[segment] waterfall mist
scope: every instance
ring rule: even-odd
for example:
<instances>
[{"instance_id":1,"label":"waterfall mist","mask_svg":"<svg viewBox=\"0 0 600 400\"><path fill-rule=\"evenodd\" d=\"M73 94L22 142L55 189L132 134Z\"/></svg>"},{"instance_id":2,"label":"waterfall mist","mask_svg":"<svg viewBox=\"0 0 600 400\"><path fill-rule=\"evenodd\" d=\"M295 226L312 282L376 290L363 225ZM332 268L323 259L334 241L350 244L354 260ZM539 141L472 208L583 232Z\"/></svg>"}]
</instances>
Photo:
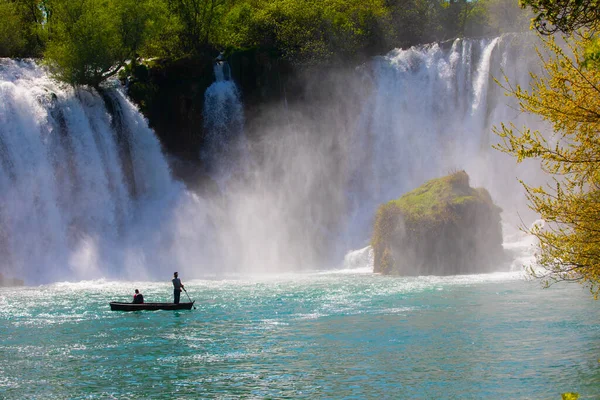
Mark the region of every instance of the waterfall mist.
<instances>
[{"instance_id":1,"label":"waterfall mist","mask_svg":"<svg viewBox=\"0 0 600 400\"><path fill-rule=\"evenodd\" d=\"M474 40L457 40L444 46L437 44L405 50L396 50L373 61L372 72L374 90L366 100L360 117L353 175L350 187L355 208L350 226L359 231L370 225L377 205L397 197L430 179L464 169L471 178L471 186L482 186L489 190L495 202L504 209L503 218L514 231L521 219L532 221L525 203L524 193L517 181L517 176L538 182L541 175L534 163L516 164L514 159L490 147L499 140L491 129L502 122L513 122L518 126L525 124L532 128L543 128L539 121L519 113L515 103L505 96L505 91L493 81L494 77L503 82L504 73L513 84L528 85L530 71L539 71L531 37L508 35L498 38Z\"/></svg>"},{"instance_id":2,"label":"waterfall mist","mask_svg":"<svg viewBox=\"0 0 600 400\"><path fill-rule=\"evenodd\" d=\"M107 89L102 96L90 90L68 88L51 80L43 70L32 63L0 60L0 270L7 276L24 277L28 283L106 277L166 279L177 269L184 278L243 274L261 274L340 266L347 251L367 246L377 206L420 185L426 180L463 168L471 177L472 185L486 187L503 211L505 226L515 229L520 220L531 221L517 177L537 180L538 168L532 164L515 165L515 160L491 148L496 139L490 127L503 121L540 128L540 123L508 106L504 91L493 82L493 77L502 78L502 69L513 81L527 86L529 71L537 68L530 38L510 35L492 39L464 40L394 51L356 69L307 75L303 99L270 107L246 119L238 90L217 65L215 84L206 92L205 123L208 144L201 156L221 193L197 195L173 179L155 134L119 88Z\"/></svg>"},{"instance_id":3,"label":"waterfall mist","mask_svg":"<svg viewBox=\"0 0 600 400\"><path fill-rule=\"evenodd\" d=\"M230 263L248 271L277 271L302 268L323 268L340 264L346 252L368 245L375 213L378 206L419 186L427 180L464 169L470 176L472 186L482 186L489 190L495 202L502 207L505 235L514 235L521 223L529 224L537 218L528 209L518 177L530 182L542 182L543 176L535 163L516 164L516 160L490 147L499 140L492 131L493 126L505 121L542 129L543 125L532 117L520 114L494 80L506 74L512 82L527 86L530 72L539 70L533 46L533 36L506 35L502 37L473 40L463 40L394 51L354 70L312 75L306 78L303 100L282 105L262 113L247 124L247 134L251 139L251 157L256 162L236 185L227 191L227 213L231 218L230 225L219 234L234 234L239 257Z\"/></svg>"},{"instance_id":4,"label":"waterfall mist","mask_svg":"<svg viewBox=\"0 0 600 400\"><path fill-rule=\"evenodd\" d=\"M0 270L6 276L24 277L27 282L44 282L63 279L72 280L106 277L150 278L169 274L172 269L190 264L193 259L202 260L201 254L211 254L202 244L208 242L204 236L209 230L185 230L189 224L206 227L205 215L194 211L202 209L202 200L187 191L182 183L173 180L157 139L141 115L118 88L106 90L104 99L93 91L63 86L48 78L47 73L33 63L1 59L0 67Z\"/></svg>"}]
</instances>

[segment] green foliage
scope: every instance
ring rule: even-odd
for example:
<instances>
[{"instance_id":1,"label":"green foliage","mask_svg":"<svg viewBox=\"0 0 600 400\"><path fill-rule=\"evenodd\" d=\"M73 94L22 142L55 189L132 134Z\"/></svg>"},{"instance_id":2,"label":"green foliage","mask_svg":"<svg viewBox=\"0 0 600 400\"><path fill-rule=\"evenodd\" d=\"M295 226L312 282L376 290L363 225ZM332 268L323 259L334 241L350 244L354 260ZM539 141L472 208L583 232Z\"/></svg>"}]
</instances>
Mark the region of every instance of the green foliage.
<instances>
[{"instance_id":1,"label":"green foliage","mask_svg":"<svg viewBox=\"0 0 600 400\"><path fill-rule=\"evenodd\" d=\"M441 31L439 20L441 14L443 2L423 0L389 0L386 2L389 10L389 17L382 22L385 36L389 42L398 47L405 47L420 43L432 42L441 39L445 36Z\"/></svg>"},{"instance_id":2,"label":"green foliage","mask_svg":"<svg viewBox=\"0 0 600 400\"><path fill-rule=\"evenodd\" d=\"M0 57L5 57L15 55L17 56L23 53L25 46L25 37L23 30L23 26L21 22L14 3L6 1L2 1L0 4L0 26Z\"/></svg>"},{"instance_id":3,"label":"green foliage","mask_svg":"<svg viewBox=\"0 0 600 400\"><path fill-rule=\"evenodd\" d=\"M588 284L596 298L600 293L600 142L599 138L600 126L600 69L595 61L590 61L589 51L597 46L597 38L585 34L566 39L566 45L558 45L552 37L545 39L543 48L539 52L545 71L542 76L532 75L533 81L529 90L518 87L506 89L519 101L521 111L539 116L552 126L552 131L543 133L526 128L518 129L512 125L503 125L496 130L503 142L497 148L515 157L518 162L531 158L540 159L543 168L552 178L552 184L535 188L523 183L532 209L540 214L541 218L547 222L546 227L523 228L538 238L540 245L537 262L545 269L545 273L533 273L548 283L563 280L575 280Z\"/></svg>"},{"instance_id":4,"label":"green foliage","mask_svg":"<svg viewBox=\"0 0 600 400\"><path fill-rule=\"evenodd\" d=\"M473 2L465 0L448 0L447 2L443 2L442 5L444 12L440 19L446 38L450 38L464 35L467 27L467 23L471 18L471 16L477 8L479 2Z\"/></svg>"},{"instance_id":5,"label":"green foliage","mask_svg":"<svg viewBox=\"0 0 600 400\"><path fill-rule=\"evenodd\" d=\"M461 36L470 36L499 32L500 28L491 24L489 4L514 4L515 0L215 0L0 0L0 56L44 56L58 78L72 84L97 86L129 60L135 63L138 57L172 59L202 57L207 54L216 54L216 50L260 48L294 63L310 64L341 60L361 61L363 57L385 52L394 47L403 47Z\"/></svg>"},{"instance_id":6,"label":"green foliage","mask_svg":"<svg viewBox=\"0 0 600 400\"><path fill-rule=\"evenodd\" d=\"M485 14L487 15L489 27L493 32L501 33L527 31L530 26L530 20L531 16L529 10L525 10L520 7L518 1L492 0L484 0L482 5L486 9Z\"/></svg>"},{"instance_id":7,"label":"green foliage","mask_svg":"<svg viewBox=\"0 0 600 400\"><path fill-rule=\"evenodd\" d=\"M536 15L532 22L533 26L542 34L551 34L560 31L566 33L570 33L581 28L589 28L594 29L598 28L600 19L600 0L520 0L522 7L530 7Z\"/></svg>"},{"instance_id":8,"label":"green foliage","mask_svg":"<svg viewBox=\"0 0 600 400\"><path fill-rule=\"evenodd\" d=\"M225 15L234 4L234 0L167 0L167 6L169 13L176 17L175 32L178 38L178 44L180 49L183 54L192 54L197 53L215 41L214 36L218 26Z\"/></svg>"},{"instance_id":9,"label":"green foliage","mask_svg":"<svg viewBox=\"0 0 600 400\"><path fill-rule=\"evenodd\" d=\"M238 2L227 14L224 18L218 41L226 47L251 47L274 48L287 59L302 63L326 60L334 56L347 58L358 52L365 52L377 35L378 22L387 16L387 11L382 0L366 2L358 0L282 0L270 1L261 0L253 2Z\"/></svg>"},{"instance_id":10,"label":"green foliage","mask_svg":"<svg viewBox=\"0 0 600 400\"><path fill-rule=\"evenodd\" d=\"M407 221L419 221L420 224L426 221L437 222L446 221L454 217L454 208L474 203L483 202L495 207L487 190L482 188L474 189L469 186L469 178L465 171L460 171L445 177L428 181L423 185L416 189L404 195L399 199L391 201L404 216Z\"/></svg>"},{"instance_id":11,"label":"green foliage","mask_svg":"<svg viewBox=\"0 0 600 400\"><path fill-rule=\"evenodd\" d=\"M579 395L578 393L570 392L566 392L568 393L563 393L561 396L562 400L577 400L579 399Z\"/></svg>"},{"instance_id":12,"label":"green foliage","mask_svg":"<svg viewBox=\"0 0 600 400\"><path fill-rule=\"evenodd\" d=\"M220 22L215 29L216 41L221 44L224 48L240 48L252 46L257 46L262 36L264 40L269 40L255 30L257 9L248 2L236 2L222 18Z\"/></svg>"},{"instance_id":13,"label":"green foliage","mask_svg":"<svg viewBox=\"0 0 600 400\"><path fill-rule=\"evenodd\" d=\"M447 267L455 273L471 271L477 266L484 269L491 265L501 256L501 247L502 237L500 223L500 216L501 209L494 204L487 190L480 188L475 189L469 186L469 177L463 170L444 177L431 180L414 190L379 207L376 216L371 243L374 251L376 273L398 273L409 271L419 264L425 264L424 272L438 273Z\"/></svg>"},{"instance_id":14,"label":"green foliage","mask_svg":"<svg viewBox=\"0 0 600 400\"><path fill-rule=\"evenodd\" d=\"M43 47L45 36L45 32L41 24L43 17L41 9L38 5L38 1L34 0L0 0L0 57L19 57L36 56L40 54Z\"/></svg>"},{"instance_id":15,"label":"green foliage","mask_svg":"<svg viewBox=\"0 0 600 400\"><path fill-rule=\"evenodd\" d=\"M147 38L146 29L149 13L148 1L126 0L84 0L75 2L66 0L52 2L52 17L48 22L51 33L51 39L48 44L45 55L48 64L59 79L74 85L86 85L97 86L107 78L115 74L127 59L135 57L137 51L143 47Z\"/></svg>"},{"instance_id":16,"label":"green foliage","mask_svg":"<svg viewBox=\"0 0 600 400\"><path fill-rule=\"evenodd\" d=\"M176 59L182 56L184 52L181 42L180 33L183 29L182 23L176 14L172 13L166 1L160 0L147 0L146 7L147 17L145 27L145 39L142 47L139 51L140 56L148 58L161 58Z\"/></svg>"},{"instance_id":17,"label":"green foliage","mask_svg":"<svg viewBox=\"0 0 600 400\"><path fill-rule=\"evenodd\" d=\"M600 37L591 37L590 41L585 50L585 51L582 63L582 67L589 69L593 69L600 70Z\"/></svg>"}]
</instances>

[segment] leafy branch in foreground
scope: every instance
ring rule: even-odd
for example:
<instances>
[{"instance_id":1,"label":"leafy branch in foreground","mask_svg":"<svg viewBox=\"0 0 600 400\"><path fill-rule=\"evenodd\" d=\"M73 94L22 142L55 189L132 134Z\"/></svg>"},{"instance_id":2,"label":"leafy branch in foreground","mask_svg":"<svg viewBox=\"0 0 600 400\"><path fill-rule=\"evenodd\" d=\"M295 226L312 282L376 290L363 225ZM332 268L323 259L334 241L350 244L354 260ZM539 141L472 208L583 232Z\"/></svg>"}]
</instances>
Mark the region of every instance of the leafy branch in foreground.
<instances>
[{"instance_id":1,"label":"leafy branch in foreground","mask_svg":"<svg viewBox=\"0 0 600 400\"><path fill-rule=\"evenodd\" d=\"M552 34L558 31L565 33L570 33L576 31L581 28L588 28L593 29L598 26L600 19L600 0L521 0L520 3L523 8L530 7L537 14L532 22L534 28L543 34Z\"/></svg>"},{"instance_id":2,"label":"leafy branch in foreground","mask_svg":"<svg viewBox=\"0 0 600 400\"><path fill-rule=\"evenodd\" d=\"M525 230L538 238L540 247L536 260L544 269L543 273L532 271L534 275L543 278L547 284L563 280L576 280L589 285L592 293L597 298L600 293L600 70L595 63L588 63L586 53L594 39L590 34L565 39L567 46L560 47L553 37L543 38L543 47L537 50L545 70L544 76L533 74L531 88L526 90L519 86L511 87L508 79L503 87L518 100L520 111L538 115L552 126L553 133L543 133L525 128L519 130L513 124L496 127L495 131L502 141L494 147L517 158L518 162L532 158L541 160L542 169L552 177L552 183L544 186L534 187L523 182L531 208L546 222L545 227L537 226Z\"/></svg>"}]
</instances>

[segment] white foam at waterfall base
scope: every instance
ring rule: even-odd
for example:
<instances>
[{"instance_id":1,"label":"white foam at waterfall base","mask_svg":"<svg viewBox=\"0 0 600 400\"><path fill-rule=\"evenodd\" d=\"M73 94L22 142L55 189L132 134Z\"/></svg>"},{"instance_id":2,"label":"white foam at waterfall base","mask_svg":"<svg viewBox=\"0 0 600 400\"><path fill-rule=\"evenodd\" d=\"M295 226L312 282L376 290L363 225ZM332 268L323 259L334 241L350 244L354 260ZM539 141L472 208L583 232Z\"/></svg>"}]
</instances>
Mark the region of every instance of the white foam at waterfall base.
<instances>
[{"instance_id":1,"label":"white foam at waterfall base","mask_svg":"<svg viewBox=\"0 0 600 400\"><path fill-rule=\"evenodd\" d=\"M536 261L536 253L538 249L538 239L534 236L522 231L519 231L505 236L504 240L503 247L508 256L511 271L533 270L539 272L543 272L543 270ZM535 226L543 227L545 223L543 220L535 220L528 229L531 229Z\"/></svg>"},{"instance_id":2,"label":"white foam at waterfall base","mask_svg":"<svg viewBox=\"0 0 600 400\"><path fill-rule=\"evenodd\" d=\"M496 270L517 273L521 273L532 269L538 273L543 274L545 271L540 267L536 261L536 252L538 248L538 241L536 237L523 231L513 231L512 233L505 235L503 246L506 256L506 260L505 265L497 265ZM343 268L336 271L341 272L373 272L374 268L374 253L371 245L361 249L349 251L344 257ZM537 220L529 227L533 229L533 225L544 226L543 220Z\"/></svg>"},{"instance_id":3,"label":"white foam at waterfall base","mask_svg":"<svg viewBox=\"0 0 600 400\"><path fill-rule=\"evenodd\" d=\"M374 254L373 250L371 246L366 247L361 249L348 252L345 256L343 265L345 269L361 271L364 270L372 272L374 264Z\"/></svg>"}]
</instances>

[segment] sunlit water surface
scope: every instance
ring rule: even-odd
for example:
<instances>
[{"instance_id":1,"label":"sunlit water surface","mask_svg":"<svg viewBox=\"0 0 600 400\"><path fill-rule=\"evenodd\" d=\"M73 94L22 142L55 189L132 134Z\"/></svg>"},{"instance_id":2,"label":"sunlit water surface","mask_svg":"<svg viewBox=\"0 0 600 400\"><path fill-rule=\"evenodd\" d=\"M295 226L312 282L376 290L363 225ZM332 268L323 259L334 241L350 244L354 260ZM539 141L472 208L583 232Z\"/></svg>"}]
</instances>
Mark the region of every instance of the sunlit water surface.
<instances>
[{"instance_id":1,"label":"sunlit water surface","mask_svg":"<svg viewBox=\"0 0 600 400\"><path fill-rule=\"evenodd\" d=\"M147 398L294 398L559 399L562 392L578 391L584 399L600 399L600 307L581 286L564 284L545 289L515 273L455 277L403 278L378 276L354 270L335 273L316 273L267 279L187 282L188 293L197 303L196 311L110 312L109 300L129 301L134 288L140 288L148 301L169 301L171 293L169 282L157 283L95 281L22 288L0 288L0 399Z\"/></svg>"}]
</instances>

